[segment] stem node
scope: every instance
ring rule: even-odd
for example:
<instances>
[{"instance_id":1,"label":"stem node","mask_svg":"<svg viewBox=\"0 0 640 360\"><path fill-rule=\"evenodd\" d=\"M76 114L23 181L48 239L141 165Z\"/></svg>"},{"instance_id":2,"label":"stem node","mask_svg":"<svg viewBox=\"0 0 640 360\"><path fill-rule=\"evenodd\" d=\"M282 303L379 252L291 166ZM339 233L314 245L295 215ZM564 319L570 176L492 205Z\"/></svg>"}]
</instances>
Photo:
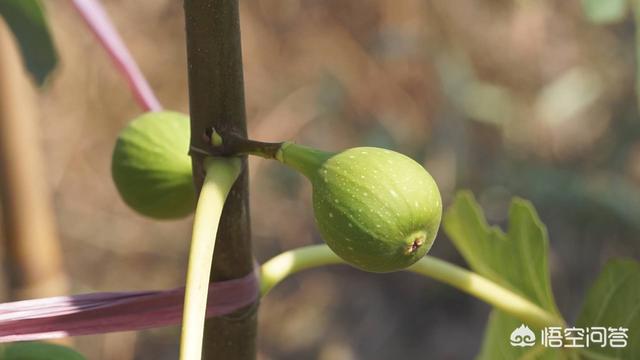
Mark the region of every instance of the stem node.
<instances>
[{"instance_id":1,"label":"stem node","mask_svg":"<svg viewBox=\"0 0 640 360\"><path fill-rule=\"evenodd\" d=\"M217 131L215 128L211 127L206 130L206 142L209 146L206 150L192 147L192 150L211 156L220 156L224 157L244 155L254 155L269 159L275 159L278 151L282 147L282 142L276 143L264 142L252 140L245 137L232 131L225 132Z\"/></svg>"}]
</instances>

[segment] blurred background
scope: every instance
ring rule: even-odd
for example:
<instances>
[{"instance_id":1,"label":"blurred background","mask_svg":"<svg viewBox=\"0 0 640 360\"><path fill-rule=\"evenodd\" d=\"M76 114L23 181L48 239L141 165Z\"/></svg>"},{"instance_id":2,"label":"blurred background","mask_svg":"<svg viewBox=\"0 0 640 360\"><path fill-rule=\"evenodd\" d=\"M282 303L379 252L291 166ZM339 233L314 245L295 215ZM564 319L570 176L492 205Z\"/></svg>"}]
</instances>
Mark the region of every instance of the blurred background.
<instances>
[{"instance_id":1,"label":"blurred background","mask_svg":"<svg viewBox=\"0 0 640 360\"><path fill-rule=\"evenodd\" d=\"M372 0L368 1L244 0L240 2L248 128L251 138L267 141L292 140L331 151L361 145L385 147L404 153L423 163L438 182L446 207L458 189L469 188L476 194L490 223L504 226L511 196L530 198L549 230L551 275L558 305L570 323L577 316L584 293L608 258L622 256L640 259L640 123L635 85L635 26L631 14L612 23L595 23L586 16L579 0ZM159 289L179 286L184 280L191 219L167 222L150 221L129 210L120 199L110 177L111 150L119 130L140 112L124 81L67 0L44 1L60 57L60 65L38 97L39 127L32 137L40 140L46 165L46 186L50 189L71 292ZM261 302L259 325L259 359L469 359L479 351L489 306L448 286L407 273L375 275L340 266L308 271L285 281ZM182 2L170 0L144 1L106 0L102 1L165 108L188 112L186 57ZM321 242L313 221L309 183L304 179L276 163L254 158L250 160L252 230L256 258L261 262L287 249ZM75 338L76 347L90 359L174 359L177 355L178 327ZM465 264L444 234L440 234L430 254L461 264Z\"/></svg>"}]
</instances>

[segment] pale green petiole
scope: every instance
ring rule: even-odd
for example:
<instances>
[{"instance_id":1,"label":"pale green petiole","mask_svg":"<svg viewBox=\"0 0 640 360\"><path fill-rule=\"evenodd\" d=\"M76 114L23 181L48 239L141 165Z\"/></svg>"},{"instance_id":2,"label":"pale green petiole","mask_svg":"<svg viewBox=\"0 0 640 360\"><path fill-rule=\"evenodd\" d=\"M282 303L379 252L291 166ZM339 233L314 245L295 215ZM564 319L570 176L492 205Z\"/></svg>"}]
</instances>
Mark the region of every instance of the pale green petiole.
<instances>
[{"instance_id":1,"label":"pale green petiole","mask_svg":"<svg viewBox=\"0 0 640 360\"><path fill-rule=\"evenodd\" d=\"M185 294L180 350L180 360L201 359L203 336L210 272L212 267L216 236L220 218L226 198L233 184L241 172L241 163L239 158L209 158L205 160L206 177L198 201L194 217L192 240L190 249Z\"/></svg>"},{"instance_id":2,"label":"pale green petiole","mask_svg":"<svg viewBox=\"0 0 640 360\"><path fill-rule=\"evenodd\" d=\"M517 294L477 274L442 260L430 256L426 256L407 270L444 282L476 297L532 326L538 327L553 326L564 326L564 321ZM325 245L314 245L288 251L277 256L264 263L261 268L261 292L262 296L266 295L272 288L287 277L302 270L333 264L342 264L346 262L340 258Z\"/></svg>"}]
</instances>

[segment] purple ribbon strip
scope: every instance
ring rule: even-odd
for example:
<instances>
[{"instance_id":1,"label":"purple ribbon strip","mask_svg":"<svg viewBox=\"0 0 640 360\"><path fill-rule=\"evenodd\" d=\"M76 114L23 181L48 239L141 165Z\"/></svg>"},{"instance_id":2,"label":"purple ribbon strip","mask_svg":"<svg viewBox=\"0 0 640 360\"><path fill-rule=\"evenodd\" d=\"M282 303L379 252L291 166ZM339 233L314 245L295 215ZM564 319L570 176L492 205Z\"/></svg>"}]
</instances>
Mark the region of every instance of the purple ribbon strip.
<instances>
[{"instance_id":1,"label":"purple ribbon strip","mask_svg":"<svg viewBox=\"0 0 640 360\"><path fill-rule=\"evenodd\" d=\"M107 292L45 298L12 302L0 304L0 342L26 341L48 339L70 336L95 334L109 332L139 330L176 324L182 321L184 286L176 289L160 291ZM259 283L255 271L244 277L210 284L206 317L221 316L249 305L259 298Z\"/></svg>"}]
</instances>

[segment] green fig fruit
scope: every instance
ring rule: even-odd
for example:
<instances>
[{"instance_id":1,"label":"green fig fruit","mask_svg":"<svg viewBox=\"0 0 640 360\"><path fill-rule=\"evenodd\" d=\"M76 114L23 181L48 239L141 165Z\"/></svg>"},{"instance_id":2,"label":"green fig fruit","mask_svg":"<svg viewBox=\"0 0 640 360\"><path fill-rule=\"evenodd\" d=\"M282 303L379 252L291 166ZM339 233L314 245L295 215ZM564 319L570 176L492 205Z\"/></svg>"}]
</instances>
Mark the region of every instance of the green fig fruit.
<instances>
[{"instance_id":1,"label":"green fig fruit","mask_svg":"<svg viewBox=\"0 0 640 360\"><path fill-rule=\"evenodd\" d=\"M174 219L186 216L194 210L196 201L192 173L191 159L188 154L190 133L189 117L180 113L164 111L146 113L136 118L124 128L118 137L112 157L112 177L121 196L127 205L139 213L155 219Z\"/></svg>"},{"instance_id":2,"label":"green fig fruit","mask_svg":"<svg viewBox=\"0 0 640 360\"><path fill-rule=\"evenodd\" d=\"M406 156L389 150L371 147L352 148L338 153L329 153L291 143L283 143L276 157L279 161L303 173L312 182L314 214L319 231L328 245L336 254L355 267L372 272L389 272L404 269L421 259L431 247L438 231L442 213L442 202L437 185L428 172L418 163Z\"/></svg>"}]
</instances>

